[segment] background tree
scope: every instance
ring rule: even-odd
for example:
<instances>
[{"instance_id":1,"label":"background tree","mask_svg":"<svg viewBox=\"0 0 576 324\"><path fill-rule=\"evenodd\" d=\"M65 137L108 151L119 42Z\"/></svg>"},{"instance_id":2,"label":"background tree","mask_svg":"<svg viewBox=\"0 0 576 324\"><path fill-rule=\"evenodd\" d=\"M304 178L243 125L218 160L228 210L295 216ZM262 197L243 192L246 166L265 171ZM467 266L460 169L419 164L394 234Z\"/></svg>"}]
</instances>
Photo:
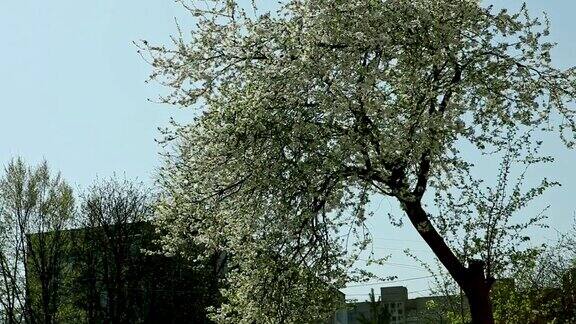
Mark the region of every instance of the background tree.
<instances>
[{"instance_id":1,"label":"background tree","mask_svg":"<svg viewBox=\"0 0 576 324\"><path fill-rule=\"evenodd\" d=\"M499 274L490 295L494 302L494 317L497 323L538 323L547 322L570 323L576 321L576 283L575 279L576 257L573 241L575 231L573 227L570 231L560 234L558 241L547 245L532 249L530 255L525 255L514 262L514 266ZM449 297L436 300L430 311L439 312L452 323L467 323L466 319L469 314L466 301L458 298L459 289L455 281L444 272L438 270L432 294ZM427 314L423 313L420 318L425 319Z\"/></svg>"},{"instance_id":2,"label":"background tree","mask_svg":"<svg viewBox=\"0 0 576 324\"><path fill-rule=\"evenodd\" d=\"M144 222L149 220L152 212L149 194L140 186L129 181L112 178L111 179L97 182L88 189L82 200L81 211L84 218L80 235L82 244L86 247L87 252L84 256L83 272L80 277L85 279L86 297L85 306L89 322L96 322L103 319L106 323L125 323L136 320L136 315L141 313L134 297L139 293L132 291L139 288L136 280L131 280L131 276L142 275L138 270L141 259L135 256L144 255L138 250L143 247L142 240L149 239L144 232ZM100 309L101 296L103 292L105 297L104 309Z\"/></svg>"},{"instance_id":3,"label":"background tree","mask_svg":"<svg viewBox=\"0 0 576 324\"><path fill-rule=\"evenodd\" d=\"M165 255L158 245L159 230L150 222L153 210L153 200L149 190L141 184L124 179L112 178L95 182L82 196L81 206L82 216L77 228L68 232L76 244L67 255L74 272L71 278L74 284L68 293L74 298L69 306L78 315L73 322L102 323L180 323L184 322L207 323L205 308L217 304L219 296L216 285L218 276L213 267L223 261L213 256L206 257L206 263L200 263L184 258L180 255ZM205 252L195 247L191 247L189 256L200 254Z\"/></svg>"},{"instance_id":4,"label":"background tree","mask_svg":"<svg viewBox=\"0 0 576 324\"><path fill-rule=\"evenodd\" d=\"M74 215L74 201L71 187L61 178L60 174L52 175L45 161L35 168L27 167L22 159L16 158L7 165L4 176L0 180L0 225L2 223L0 261L0 280L2 287L0 298L3 308L3 320L7 323L54 323L59 321L59 308L62 296L61 284L65 269L65 262L63 255L67 243L61 233L68 225Z\"/></svg>"},{"instance_id":5,"label":"background tree","mask_svg":"<svg viewBox=\"0 0 576 324\"><path fill-rule=\"evenodd\" d=\"M504 292L499 300L503 306L503 314L509 316L510 320L529 318L529 319L549 322L568 323L576 321L576 251L573 239L576 232L574 227L570 230L561 234L557 243L552 244L539 254L537 259L533 263L523 267L519 267L512 277L514 285L512 294ZM512 306L513 298L519 299L532 307L528 311ZM511 299L508 295L513 295Z\"/></svg>"},{"instance_id":6,"label":"background tree","mask_svg":"<svg viewBox=\"0 0 576 324\"><path fill-rule=\"evenodd\" d=\"M550 51L553 45L543 40L548 34L548 24L531 17L523 6L517 14L482 7L477 0L361 1L286 0L275 15L244 7L234 1L181 2L199 21L189 41L180 33L171 48L141 44L155 70L151 76L174 90L162 99L168 103L184 106L199 104L203 112L189 125L175 125L165 134L171 148L161 179L167 193L162 215L168 235L165 242L171 249L183 249L189 239L232 254L235 261L234 288L224 292L227 299L237 301L221 307L222 318L248 322L279 322L260 312L260 301L267 292L256 290L246 295L248 287L263 288L271 271L282 281L288 272L273 259L262 259L260 251L272 251L291 264L304 267L323 282L341 288L349 278L348 268L358 256L352 250L367 247L362 225L367 216L364 207L374 195L391 196L398 201L406 216L468 298L473 323L493 323L490 293L494 279L485 266L496 259L484 254L457 255L454 244L443 235L442 225L446 218L467 219L466 215L436 214L424 204L425 193L475 186L470 152L498 154L507 151L511 142L519 145L518 151L530 151L528 144L545 133L557 129L567 146L574 146L574 111L566 103L575 99L575 69L562 71L551 66ZM346 232L358 229L359 239L347 241ZM296 322L301 308L281 321ZM305 284L291 281L291 291L301 290ZM465 227L466 222L448 222ZM492 233L487 243L499 236Z\"/></svg>"},{"instance_id":7,"label":"background tree","mask_svg":"<svg viewBox=\"0 0 576 324\"><path fill-rule=\"evenodd\" d=\"M461 290L455 282L445 270L439 266L437 271L432 271L432 267L428 267L429 271L433 274L434 278L430 292L433 297L425 303L424 309L415 314L418 320L427 323L431 323L462 324L470 322L470 313L468 304Z\"/></svg>"},{"instance_id":8,"label":"background tree","mask_svg":"<svg viewBox=\"0 0 576 324\"><path fill-rule=\"evenodd\" d=\"M547 189L559 183L544 179L538 184L532 187L525 185L527 172L535 165L554 161L550 156L541 156L538 152L541 143L529 143L530 133L520 135L508 134L507 146L499 153L490 154L490 159L499 159L500 162L493 185L486 181L487 177L474 179L469 172L458 174L449 180L451 185L438 185L435 194L435 205L438 209L434 217L439 232L450 245L460 260L481 260L487 277L497 283L497 289L491 292L492 296L497 302L494 307L496 321L513 322L522 322L521 318L510 318L507 314L507 307L530 312L530 306L514 288L513 282L520 269L528 269L535 264L544 249L544 245L534 245L530 243L529 231L547 227L544 213L547 208L529 217L523 209ZM440 270L434 271L425 265L436 277L434 293L441 296L450 296L435 304L436 308L443 309L456 322L465 323L469 314L468 303L462 297L462 292L455 281ZM523 213L526 217L518 217Z\"/></svg>"}]
</instances>

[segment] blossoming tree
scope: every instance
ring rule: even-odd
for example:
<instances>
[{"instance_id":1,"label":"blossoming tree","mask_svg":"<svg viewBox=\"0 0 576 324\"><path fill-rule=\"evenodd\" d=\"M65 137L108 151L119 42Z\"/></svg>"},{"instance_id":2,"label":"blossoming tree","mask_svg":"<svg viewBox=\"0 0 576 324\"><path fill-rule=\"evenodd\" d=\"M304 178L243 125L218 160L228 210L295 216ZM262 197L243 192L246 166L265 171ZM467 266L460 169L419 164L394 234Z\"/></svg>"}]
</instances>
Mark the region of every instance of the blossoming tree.
<instances>
[{"instance_id":1,"label":"blossoming tree","mask_svg":"<svg viewBox=\"0 0 576 324\"><path fill-rule=\"evenodd\" d=\"M468 297L473 323L493 323L489 293L493 282L484 253L478 258L463 258L446 238L446 220L468 217L454 212L456 205L443 203L451 212L434 214L422 201L427 192L449 195L453 190L472 189L479 184L470 178L471 162L460 152L463 145L486 154L503 154L515 162L518 153L531 161L539 160L531 152L536 135L555 130L569 147L574 144L574 110L569 104L575 97L575 70L559 70L551 65L547 23L530 17L525 6L517 14L483 7L475 0L285 0L274 14L259 10L255 1L240 4L235 0L181 1L198 22L190 37L180 31L171 46L154 46L143 41L141 48L153 67L152 77L174 90L161 100L174 105L199 108L200 112L190 125L175 124L166 131L167 157L159 179L165 190L160 208L160 221L169 233L165 241L168 252L184 251L191 241L222 252L229 258L228 281L223 292L227 301L213 316L222 323L310 322L324 317L337 304L330 292L364 273L348 270L370 237L363 230L366 206L373 195L395 197L412 225ZM550 185L547 181L533 191L512 199L529 199ZM350 233L357 233L355 240L347 241ZM451 222L455 226L465 226L466 222ZM480 238L492 240L501 234Z\"/></svg>"}]
</instances>

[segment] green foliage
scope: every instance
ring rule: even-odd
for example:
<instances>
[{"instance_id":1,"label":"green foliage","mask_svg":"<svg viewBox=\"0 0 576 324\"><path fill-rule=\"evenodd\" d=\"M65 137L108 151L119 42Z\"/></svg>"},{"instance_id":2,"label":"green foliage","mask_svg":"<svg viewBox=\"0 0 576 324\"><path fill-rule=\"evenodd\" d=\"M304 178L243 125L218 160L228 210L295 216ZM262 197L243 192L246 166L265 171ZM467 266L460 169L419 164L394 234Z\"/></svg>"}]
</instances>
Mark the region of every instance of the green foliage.
<instances>
[{"instance_id":1,"label":"green foliage","mask_svg":"<svg viewBox=\"0 0 576 324\"><path fill-rule=\"evenodd\" d=\"M515 270L506 272L508 277L496 281L491 292L493 310L496 323L572 323L576 318L576 303L575 258L574 247L571 243L574 234L570 232L563 235L560 241L543 249L539 249L537 254L516 264ZM436 278L436 283L433 290L433 294L445 296L428 302L428 310L419 315L419 319L428 323L469 323L469 317L468 306L465 300L460 299L457 285L445 274L439 273ZM462 321L461 308L465 315Z\"/></svg>"},{"instance_id":2,"label":"green foliage","mask_svg":"<svg viewBox=\"0 0 576 324\"><path fill-rule=\"evenodd\" d=\"M495 287L493 294L495 309L495 317L504 322L531 323L535 322L570 323L576 321L576 299L575 260L574 246L569 243L574 232L565 233L558 243L550 246L539 254L532 262L520 267L512 274L511 279L500 287Z\"/></svg>"},{"instance_id":3,"label":"green foliage","mask_svg":"<svg viewBox=\"0 0 576 324\"><path fill-rule=\"evenodd\" d=\"M62 280L67 270L63 257L68 243L60 232L69 226L74 214L75 206L71 187L57 174L50 173L46 160L36 167L28 167L22 159L18 158L11 161L5 169L5 173L0 179L0 285L1 319L8 323L32 322L55 323L61 320L59 308L63 300L62 288L66 283Z\"/></svg>"},{"instance_id":4,"label":"green foliage","mask_svg":"<svg viewBox=\"0 0 576 324\"><path fill-rule=\"evenodd\" d=\"M426 302L426 308L418 315L418 319L422 322L428 324L446 323L447 324L466 324L470 322L469 315L467 311L463 317L461 313L458 309L459 301L457 301L451 296L446 296L448 299L433 299Z\"/></svg>"},{"instance_id":5,"label":"green foliage","mask_svg":"<svg viewBox=\"0 0 576 324\"><path fill-rule=\"evenodd\" d=\"M542 309L542 305L537 302L530 293L522 289L518 289L515 285L514 278L508 281L500 283L493 289L492 294L495 319L499 322L506 323L529 323L533 322L538 311Z\"/></svg>"}]
</instances>

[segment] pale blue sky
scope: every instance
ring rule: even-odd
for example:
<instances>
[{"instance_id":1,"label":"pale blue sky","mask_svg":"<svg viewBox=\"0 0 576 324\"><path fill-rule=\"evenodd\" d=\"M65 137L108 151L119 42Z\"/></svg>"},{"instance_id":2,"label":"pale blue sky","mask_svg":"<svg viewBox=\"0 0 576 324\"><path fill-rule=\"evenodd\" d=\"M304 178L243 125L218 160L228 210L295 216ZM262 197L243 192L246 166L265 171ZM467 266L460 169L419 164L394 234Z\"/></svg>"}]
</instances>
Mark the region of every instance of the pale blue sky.
<instances>
[{"instance_id":1,"label":"pale blue sky","mask_svg":"<svg viewBox=\"0 0 576 324\"><path fill-rule=\"evenodd\" d=\"M166 125L170 116L183 121L192 117L192 110L181 110L146 101L164 91L156 84L145 84L150 68L138 55L132 41L143 39L158 43L168 43L168 35L175 32L174 16L186 30L191 21L184 10L172 1L130 0L60 1L2 0L0 6L0 163L5 164L11 157L19 155L32 163L46 158L52 167L61 171L68 181L79 187L84 187L93 181L96 176L109 176L114 172L149 181L159 161L157 153L159 149L153 139L158 136L157 127ZM428 251L409 226L399 229L389 227L385 214L389 209L395 210L392 201L383 200L372 203L378 218L371 222L376 240L375 246L379 255L388 252L395 254L389 267L377 271L382 274L396 274L401 279L425 276L424 272L415 269L412 261L401 255L402 248L412 247L416 254L427 255ZM538 170L538 174L561 180L564 186L551 192L526 212L535 213L542 205L551 204L550 215L552 225L560 230L567 227L576 209L573 204L573 197L576 192L576 176L572 169L576 163L576 154L553 142L546 148L558 157L555 166ZM576 28L576 2L567 0L544 1L528 0L528 4L534 14L546 11L552 20L552 39L560 44L552 54L557 66L566 67L576 64L576 38L573 33ZM426 281L418 279L401 283L414 292L427 288ZM499 6L515 9L521 5L520 1L497 1ZM359 287L346 290L351 294L367 293L369 287ZM553 232L535 235L537 240L552 238Z\"/></svg>"}]
</instances>

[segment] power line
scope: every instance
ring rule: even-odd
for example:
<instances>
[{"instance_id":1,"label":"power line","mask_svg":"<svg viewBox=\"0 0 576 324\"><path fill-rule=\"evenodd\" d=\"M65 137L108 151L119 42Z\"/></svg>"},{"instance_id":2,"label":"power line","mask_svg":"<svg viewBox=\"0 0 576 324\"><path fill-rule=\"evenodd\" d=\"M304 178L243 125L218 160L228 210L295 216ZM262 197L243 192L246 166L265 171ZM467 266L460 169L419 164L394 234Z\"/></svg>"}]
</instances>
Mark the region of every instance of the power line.
<instances>
[{"instance_id":1,"label":"power line","mask_svg":"<svg viewBox=\"0 0 576 324\"><path fill-rule=\"evenodd\" d=\"M382 240L389 241L406 242L411 242L418 243L426 245L426 243L422 240L401 239L388 238L376 237L375 237L374 240Z\"/></svg>"},{"instance_id":2,"label":"power line","mask_svg":"<svg viewBox=\"0 0 576 324\"><path fill-rule=\"evenodd\" d=\"M421 290L408 292L408 294L412 294L419 293L427 291L431 291L432 289L433 288L429 288L427 289L423 289Z\"/></svg>"},{"instance_id":3,"label":"power line","mask_svg":"<svg viewBox=\"0 0 576 324\"><path fill-rule=\"evenodd\" d=\"M432 275L428 275L430 276L416 277L410 278L397 280L387 281L383 281L375 282L371 283L359 284L348 286L345 288L361 287L366 286L370 286L382 284L386 284L402 282L409 281L417 280L421 279L425 279L435 277Z\"/></svg>"},{"instance_id":4,"label":"power line","mask_svg":"<svg viewBox=\"0 0 576 324\"><path fill-rule=\"evenodd\" d=\"M408 250L411 252L416 252L429 253L432 251L429 251L421 249L403 248L385 247L379 246L375 246L374 249L383 250L402 251Z\"/></svg>"},{"instance_id":5,"label":"power line","mask_svg":"<svg viewBox=\"0 0 576 324\"><path fill-rule=\"evenodd\" d=\"M409 291L408 294L412 294L421 293L423 292L433 290L430 288L426 289L425 289L414 291ZM355 294L346 294L346 296L365 296L369 294L364 293L357 293Z\"/></svg>"},{"instance_id":6,"label":"power line","mask_svg":"<svg viewBox=\"0 0 576 324\"><path fill-rule=\"evenodd\" d=\"M386 265L393 266L403 268L411 269L416 270L426 271L428 270L424 268L416 265L410 264L397 263L384 261L381 265L384 266L388 266ZM357 260L367 262L374 261L375 263L375 260L372 260L360 258Z\"/></svg>"},{"instance_id":7,"label":"power line","mask_svg":"<svg viewBox=\"0 0 576 324\"><path fill-rule=\"evenodd\" d=\"M424 271L428 271L428 270L422 267L414 265L402 264L389 262L385 262L384 265L388 265L402 268L415 270Z\"/></svg>"}]
</instances>

